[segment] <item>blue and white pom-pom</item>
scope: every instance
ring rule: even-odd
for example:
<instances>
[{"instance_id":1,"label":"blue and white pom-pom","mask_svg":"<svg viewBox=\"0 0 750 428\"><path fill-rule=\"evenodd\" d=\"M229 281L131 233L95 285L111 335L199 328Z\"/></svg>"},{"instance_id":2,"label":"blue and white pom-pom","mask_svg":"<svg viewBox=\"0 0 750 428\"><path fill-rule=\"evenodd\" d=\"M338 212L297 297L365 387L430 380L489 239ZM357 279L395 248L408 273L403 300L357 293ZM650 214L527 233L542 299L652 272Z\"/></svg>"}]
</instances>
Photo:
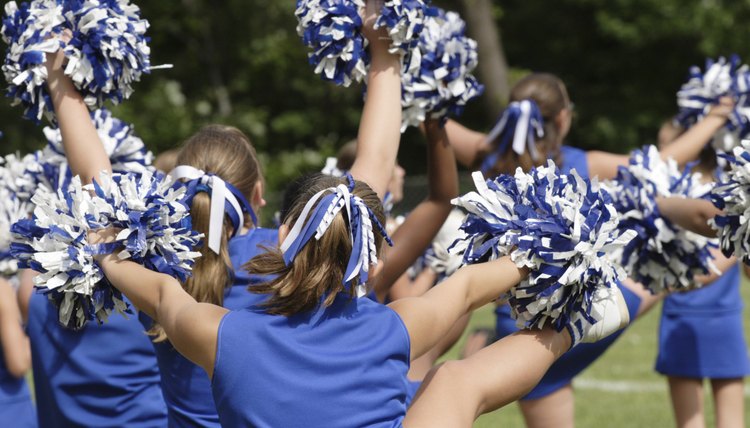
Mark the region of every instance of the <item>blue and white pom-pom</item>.
<instances>
[{"instance_id":1,"label":"blue and white pom-pom","mask_svg":"<svg viewBox=\"0 0 750 428\"><path fill-rule=\"evenodd\" d=\"M728 61L722 56L717 62L707 58L705 72L696 66L691 67L689 79L677 93L678 103L680 110L676 120L683 128L689 128L706 116L714 105L718 104L721 97L732 97L735 102L735 109L731 114L724 129L718 133L713 140L714 146L719 150L725 152L731 152L734 147L739 145L741 139L750 134L750 101L747 97L750 93L750 70L747 65L740 65L740 58L734 54Z\"/></svg>"},{"instance_id":2,"label":"blue and white pom-pom","mask_svg":"<svg viewBox=\"0 0 750 428\"><path fill-rule=\"evenodd\" d=\"M91 117L106 153L109 157L113 172L124 174L130 173L141 174L151 167L153 160L153 154L147 150L143 141L134 134L133 126L115 117L106 109L99 109L91 112ZM67 163L63 146L61 133L58 127L45 127L44 131L48 144L42 153L43 161L53 164L60 164Z\"/></svg>"},{"instance_id":3,"label":"blue and white pom-pom","mask_svg":"<svg viewBox=\"0 0 750 428\"><path fill-rule=\"evenodd\" d=\"M402 55L409 55L418 44L422 32L424 28L426 16L428 12L430 0L387 0L384 4L380 15L376 21L374 27L376 29L383 27L387 27L389 36L392 41L390 51L392 53L399 53Z\"/></svg>"},{"instance_id":4,"label":"blue and white pom-pom","mask_svg":"<svg viewBox=\"0 0 750 428\"><path fill-rule=\"evenodd\" d=\"M338 85L348 87L353 82L360 82L365 79L370 60L367 50L368 42L362 33L363 21L360 13L365 7L365 0L298 0L295 15L298 20L297 32L302 38L305 45L312 50L308 56L316 74L320 74L323 79L332 81ZM388 33L392 40L390 52L399 53L406 58L410 57L419 40L429 8L427 0L386 0L383 5L381 12L375 23L375 28L387 27Z\"/></svg>"},{"instance_id":5,"label":"blue and white pom-pom","mask_svg":"<svg viewBox=\"0 0 750 428\"><path fill-rule=\"evenodd\" d=\"M518 325L529 328L541 328L549 324L559 331L569 325L572 317L581 316L593 325L601 317L592 301L595 292L602 287L612 289L625 274L624 270L609 258L609 254L621 248L633 238L634 232L618 230L619 217L607 192L600 189L596 181L590 182L575 174L560 174L551 160L547 167L538 168L527 174L519 169L515 176L502 175L493 180L485 181L481 173L477 172L473 175L477 191L456 199L454 203L470 212L461 228L468 236L454 244L452 251L463 255L466 264L488 261L509 255L517 266L530 269L530 275L510 291L507 297Z\"/></svg>"},{"instance_id":6,"label":"blue and white pom-pom","mask_svg":"<svg viewBox=\"0 0 750 428\"><path fill-rule=\"evenodd\" d=\"M143 73L149 73L152 68L150 64L150 51L145 34L149 24L140 17L140 9L128 0L72 0L63 2L56 0L34 0L19 6L13 1L6 4L2 30L2 39L10 46L2 69L9 85L8 95L14 99L14 103L24 105L26 117L37 122L45 115L53 120L51 101L45 87L47 72L45 65L46 53L53 53L62 48L67 59L65 74L70 77L90 108L100 107L107 101L118 103L130 97L133 92L133 83L139 81ZM71 37L69 41L63 42L63 32Z\"/></svg>"},{"instance_id":7,"label":"blue and white pom-pom","mask_svg":"<svg viewBox=\"0 0 750 428\"><path fill-rule=\"evenodd\" d=\"M107 224L100 216L92 215L97 205L89 192L83 190L79 180L75 178L66 196L62 191L54 193L45 188L40 188L31 200L36 206L33 219L22 220L13 225L12 229L14 241L11 245L12 255L17 258L20 267L32 269L40 274L34 278L35 285L44 290L50 300L58 307L59 322L67 328L80 329L90 320L104 322L113 311L124 313L129 310L120 294L105 279L103 273L94 260L94 255L100 253L103 248L88 245L87 234L92 229Z\"/></svg>"},{"instance_id":8,"label":"blue and white pom-pom","mask_svg":"<svg viewBox=\"0 0 750 428\"><path fill-rule=\"evenodd\" d=\"M192 230L188 209L183 203L185 188L172 182L163 175L147 172L142 175L102 175L99 182L92 185L82 186L78 177L74 177L66 191L59 189L55 194L41 186L32 199L36 206L33 219L19 222L13 227L14 241L11 248L20 265L42 273L35 280L36 287L49 289L52 301L68 302L60 308L60 323L70 327L79 328L88 321L95 319L102 323L113 310L119 311L124 307L118 293L103 278L103 274L94 260L94 255L112 253L119 248L118 258L130 259L150 269L173 276L183 281L189 276L195 259L201 254L192 250L200 243L201 235ZM90 246L87 241L88 231L102 228L113 228L119 230L114 242L103 246ZM61 300L59 293L73 294Z\"/></svg>"},{"instance_id":9,"label":"blue and white pom-pom","mask_svg":"<svg viewBox=\"0 0 750 428\"><path fill-rule=\"evenodd\" d=\"M424 255L424 264L437 274L437 282L441 282L454 274L463 264L463 259L460 255L452 254L449 250L455 242L465 239L466 235L461 229L465 216L463 212L455 208L448 217Z\"/></svg>"},{"instance_id":10,"label":"blue and white pom-pom","mask_svg":"<svg viewBox=\"0 0 750 428\"><path fill-rule=\"evenodd\" d=\"M18 221L27 218L31 209L28 203L20 199L16 196L5 186L0 186L0 276L8 277L15 274L18 269L18 264L16 259L11 254L10 247L12 239L11 230L11 226Z\"/></svg>"},{"instance_id":11,"label":"blue and white pom-pom","mask_svg":"<svg viewBox=\"0 0 750 428\"><path fill-rule=\"evenodd\" d=\"M366 50L367 42L361 32L362 22L360 11L365 5L364 0L298 0L295 15L298 20L297 32L303 39L303 43L313 51L309 53L309 62L314 68L316 74L320 74L323 79L332 81L338 85L349 86L353 82L360 82L366 77L369 60L368 54Z\"/></svg>"},{"instance_id":12,"label":"blue and white pom-pom","mask_svg":"<svg viewBox=\"0 0 750 428\"><path fill-rule=\"evenodd\" d=\"M457 13L444 11L437 8L430 8L417 48L413 50L410 63L403 66L402 73L402 102L403 112L402 131L411 126L417 126L428 118L443 119L450 115L457 116L461 114L469 101L482 94L484 89L472 73L478 64L477 43L465 35L465 23Z\"/></svg>"},{"instance_id":13,"label":"blue and white pom-pom","mask_svg":"<svg viewBox=\"0 0 750 428\"><path fill-rule=\"evenodd\" d=\"M347 171L343 171L338 168L338 159L334 157L326 157L326 163L324 167L321 171L322 174L335 177L344 177Z\"/></svg>"},{"instance_id":14,"label":"blue and white pom-pom","mask_svg":"<svg viewBox=\"0 0 750 428\"><path fill-rule=\"evenodd\" d=\"M616 179L607 184L614 200L615 207L621 215L620 229L636 231L637 235L621 252L621 262L631 278L641 283L654 294L667 290L693 288L697 285L694 278L715 270L710 249L717 246L711 240L675 225L662 217L657 206L657 197L670 197L702 198L707 196L713 185L701 183L700 174L691 174L689 170L680 171L675 160L664 161L655 146L650 146L632 153L628 167L620 167Z\"/></svg>"},{"instance_id":15,"label":"blue and white pom-pom","mask_svg":"<svg viewBox=\"0 0 750 428\"><path fill-rule=\"evenodd\" d=\"M717 216L710 222L713 228L717 230L722 252L727 256L734 255L747 264L750 264L750 141L746 140L742 142L742 147L736 147L733 152L733 156L725 156L729 163L730 168L726 176L714 189L710 196L715 206L723 211L722 215Z\"/></svg>"}]
</instances>

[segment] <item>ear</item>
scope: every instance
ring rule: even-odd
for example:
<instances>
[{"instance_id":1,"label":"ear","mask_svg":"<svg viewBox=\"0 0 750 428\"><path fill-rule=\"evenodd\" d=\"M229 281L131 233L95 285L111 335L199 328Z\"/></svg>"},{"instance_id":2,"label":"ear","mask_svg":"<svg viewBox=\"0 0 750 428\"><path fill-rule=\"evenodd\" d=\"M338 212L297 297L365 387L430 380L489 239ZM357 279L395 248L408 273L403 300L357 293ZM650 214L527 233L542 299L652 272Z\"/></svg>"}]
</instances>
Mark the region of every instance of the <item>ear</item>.
<instances>
[{"instance_id":1,"label":"ear","mask_svg":"<svg viewBox=\"0 0 750 428\"><path fill-rule=\"evenodd\" d=\"M267 201L263 198L264 190L264 186L262 181L258 180L255 184L253 192L253 196L251 202L250 200L251 205L255 208L261 208L265 206Z\"/></svg>"},{"instance_id":2,"label":"ear","mask_svg":"<svg viewBox=\"0 0 750 428\"><path fill-rule=\"evenodd\" d=\"M284 241L288 235L290 231L290 228L285 224L283 224L279 227L278 232L278 242L280 246Z\"/></svg>"},{"instance_id":3,"label":"ear","mask_svg":"<svg viewBox=\"0 0 750 428\"><path fill-rule=\"evenodd\" d=\"M559 130L559 135L561 140L565 138L569 132L571 127L572 121L572 115L571 111L567 108L563 108L554 118L555 127Z\"/></svg>"}]
</instances>

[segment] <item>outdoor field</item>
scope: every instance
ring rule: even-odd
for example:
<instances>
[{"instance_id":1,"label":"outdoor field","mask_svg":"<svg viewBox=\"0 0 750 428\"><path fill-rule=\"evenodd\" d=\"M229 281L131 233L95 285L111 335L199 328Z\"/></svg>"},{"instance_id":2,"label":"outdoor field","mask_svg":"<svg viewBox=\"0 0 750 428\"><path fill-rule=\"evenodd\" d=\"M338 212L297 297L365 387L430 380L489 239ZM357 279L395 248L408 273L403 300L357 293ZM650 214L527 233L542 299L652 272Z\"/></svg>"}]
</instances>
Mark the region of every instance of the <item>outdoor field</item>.
<instances>
[{"instance_id":1,"label":"outdoor field","mask_svg":"<svg viewBox=\"0 0 750 428\"><path fill-rule=\"evenodd\" d=\"M657 332L661 309L659 304L650 312L635 322L620 338L606 354L580 376L576 381L576 428L656 427L675 426L665 378L657 374L653 369L657 351ZM482 417L473 425L478 428L503 427L512 428L524 426L523 418L515 403ZM475 312L467 332L476 327L494 327L495 318L491 307L487 306ZM707 426L714 426L710 389L706 388L705 400L706 406ZM750 299L750 282L745 278L742 289L743 301ZM447 358L455 358L466 337L466 333L460 343L449 352ZM746 337L750 327L748 316L744 316ZM750 415L746 399L745 415L748 420Z\"/></svg>"}]
</instances>

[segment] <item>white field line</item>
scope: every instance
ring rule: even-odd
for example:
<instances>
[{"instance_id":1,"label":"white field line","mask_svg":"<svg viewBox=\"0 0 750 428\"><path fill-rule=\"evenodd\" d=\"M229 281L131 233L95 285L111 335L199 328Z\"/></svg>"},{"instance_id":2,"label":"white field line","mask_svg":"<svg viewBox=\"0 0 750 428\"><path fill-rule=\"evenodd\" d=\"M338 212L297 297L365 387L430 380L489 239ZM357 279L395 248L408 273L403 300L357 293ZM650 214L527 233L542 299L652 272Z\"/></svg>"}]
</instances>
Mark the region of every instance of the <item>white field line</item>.
<instances>
[{"instance_id":1,"label":"white field line","mask_svg":"<svg viewBox=\"0 0 750 428\"><path fill-rule=\"evenodd\" d=\"M652 382L624 381L606 380L586 378L578 378L574 380L573 385L577 389L599 391L613 393L667 393L668 389L666 380L663 382ZM750 397L750 385L745 386L745 395Z\"/></svg>"}]
</instances>

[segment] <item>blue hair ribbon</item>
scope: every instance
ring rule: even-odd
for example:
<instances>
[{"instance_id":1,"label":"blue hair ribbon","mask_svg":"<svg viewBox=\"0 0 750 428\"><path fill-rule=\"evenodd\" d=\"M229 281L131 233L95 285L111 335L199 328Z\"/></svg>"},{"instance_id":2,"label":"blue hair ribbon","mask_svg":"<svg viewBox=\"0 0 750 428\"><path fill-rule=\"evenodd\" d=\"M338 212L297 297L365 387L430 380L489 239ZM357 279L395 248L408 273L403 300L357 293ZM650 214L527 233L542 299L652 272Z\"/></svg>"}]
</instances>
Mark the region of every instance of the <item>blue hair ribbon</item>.
<instances>
[{"instance_id":1,"label":"blue hair ribbon","mask_svg":"<svg viewBox=\"0 0 750 428\"><path fill-rule=\"evenodd\" d=\"M517 102L512 102L505 110L495 126L486 137L486 142L490 144L499 139L499 143L494 151L483 161L481 169L484 174L490 172L500 156L508 150L509 146L519 155L523 154L527 149L535 162L541 159L535 145L536 140L545 136L543 127L544 121L538 105L532 100L527 99Z\"/></svg>"},{"instance_id":2,"label":"blue hair ribbon","mask_svg":"<svg viewBox=\"0 0 750 428\"><path fill-rule=\"evenodd\" d=\"M317 241L322 237L332 224L338 212L344 212L348 219L349 233L352 244L352 250L344 276L343 282L345 286L351 287L353 280L358 277L360 284L356 285L357 296L361 297L364 293L364 287L369 277L369 266L377 263L377 251L373 227L383 236L388 244L393 245L382 225L362 199L353 194L355 182L352 176L347 173L346 178L348 183L325 189L314 195L307 203L280 248L283 254L284 260L287 265L291 264L302 249L314 236Z\"/></svg>"},{"instance_id":3,"label":"blue hair ribbon","mask_svg":"<svg viewBox=\"0 0 750 428\"><path fill-rule=\"evenodd\" d=\"M175 168L169 175L176 180L187 179L187 191L185 197L185 203L189 206L197 193L208 193L211 197L211 204L209 224L208 247L218 255L220 249L224 215L228 215L233 225L232 237L236 236L243 228L245 212L249 215L254 225L258 225L257 216L245 196L235 187L215 175L207 173L191 166L182 165Z\"/></svg>"}]
</instances>

